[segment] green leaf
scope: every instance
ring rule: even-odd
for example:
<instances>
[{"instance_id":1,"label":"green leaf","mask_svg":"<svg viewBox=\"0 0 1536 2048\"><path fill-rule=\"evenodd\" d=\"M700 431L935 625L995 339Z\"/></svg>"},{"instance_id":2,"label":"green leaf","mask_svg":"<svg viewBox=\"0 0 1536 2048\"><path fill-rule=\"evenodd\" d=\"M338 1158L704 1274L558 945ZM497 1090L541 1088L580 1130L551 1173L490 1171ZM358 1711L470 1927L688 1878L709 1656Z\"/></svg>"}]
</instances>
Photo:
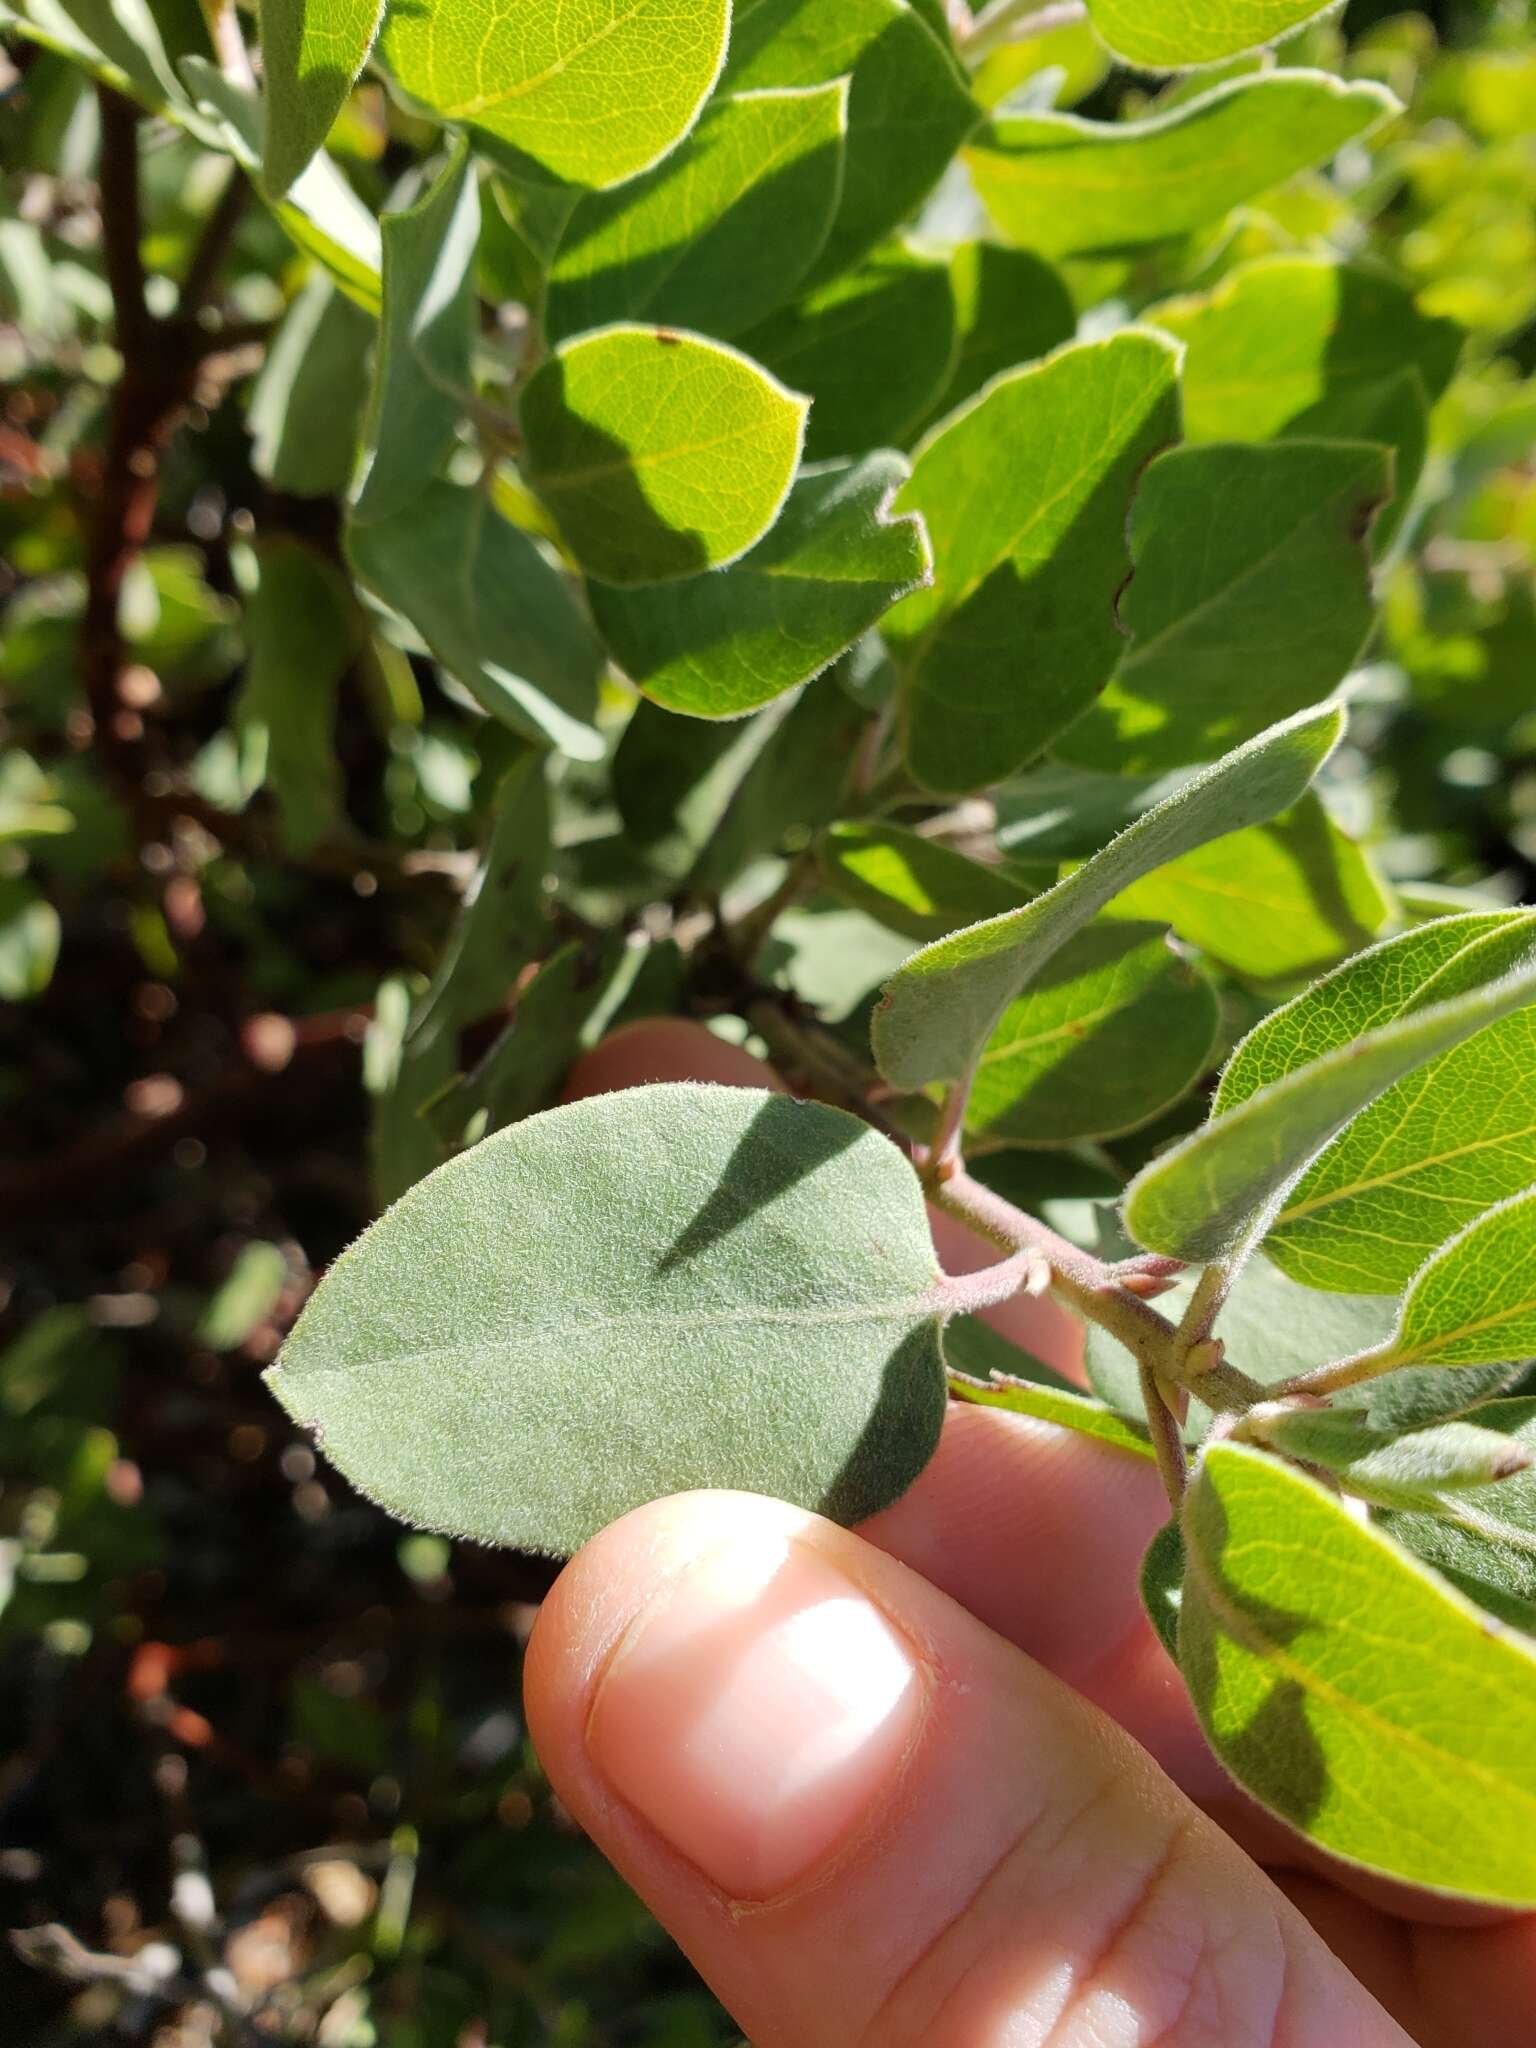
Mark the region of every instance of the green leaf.
<instances>
[{"instance_id":1,"label":"green leaf","mask_svg":"<svg viewBox=\"0 0 1536 2048\"><path fill-rule=\"evenodd\" d=\"M824 882L837 896L895 931L924 942L1018 907L1030 894L1006 875L911 831L875 822L830 825L817 842L817 857Z\"/></svg>"},{"instance_id":2,"label":"green leaf","mask_svg":"<svg viewBox=\"0 0 1536 2048\"><path fill-rule=\"evenodd\" d=\"M991 379L1021 364L1038 359L1072 339L1077 323L1076 309L1061 274L1033 253L975 240L957 247L950 260L950 278L957 328L957 346L947 387L931 408L929 419L943 418L979 392Z\"/></svg>"},{"instance_id":3,"label":"green leaf","mask_svg":"<svg viewBox=\"0 0 1536 2048\"><path fill-rule=\"evenodd\" d=\"M949 266L901 243L878 251L742 337L749 352L795 388L809 392L813 402L806 433L806 456L812 460L855 454L890 443L904 443L947 384L955 354L955 304Z\"/></svg>"},{"instance_id":4,"label":"green leaf","mask_svg":"<svg viewBox=\"0 0 1536 2048\"><path fill-rule=\"evenodd\" d=\"M284 318L252 391L248 414L254 471L277 490L298 496L325 497L345 495L355 466L366 394L357 366L375 337L369 314L334 286L324 271L316 271L298 294Z\"/></svg>"},{"instance_id":5,"label":"green leaf","mask_svg":"<svg viewBox=\"0 0 1536 2048\"><path fill-rule=\"evenodd\" d=\"M1288 1194L1268 1240L1271 1257L1308 1285L1349 1290L1401 1289L1447 1234L1536 1180L1536 1129L1523 1079L1536 1063L1536 1014L1520 1009L1375 1101ZM1261 1023L1235 1051L1220 1084L1214 1108L1224 1113L1327 1053L1342 1061L1365 1038L1446 999L1497 988L1509 974L1525 975L1536 952L1536 912L1493 912L1442 918L1364 953Z\"/></svg>"},{"instance_id":6,"label":"green leaf","mask_svg":"<svg viewBox=\"0 0 1536 2048\"><path fill-rule=\"evenodd\" d=\"M966 1389L1002 1381L1016 1381L1042 1392L1077 1392L1081 1391L1022 1347L999 1334L981 1313L958 1315L946 1326L944 1340L945 1355L953 1393L963 1396Z\"/></svg>"},{"instance_id":7,"label":"green leaf","mask_svg":"<svg viewBox=\"0 0 1536 2048\"><path fill-rule=\"evenodd\" d=\"M1343 733L1343 710L1327 705L1279 725L1192 779L1138 819L1092 860L1026 907L956 934L916 954L890 984L873 1024L874 1049L881 1071L896 1087L911 1090L965 1075L1009 1004L1063 944L1136 879L1206 842L1257 822L1297 800Z\"/></svg>"},{"instance_id":8,"label":"green leaf","mask_svg":"<svg viewBox=\"0 0 1536 2048\"><path fill-rule=\"evenodd\" d=\"M1401 1880L1522 1908L1536 1902L1536 1660L1529 1646L1489 1631L1480 1612L1376 1531L1362 1527L1336 1498L1298 1472L1259 1452L1227 1443L1208 1450L1183 1514L1188 1565L1179 1630L1179 1657L1204 1731L1219 1759L1247 1791L1330 1853Z\"/></svg>"},{"instance_id":9,"label":"green leaf","mask_svg":"<svg viewBox=\"0 0 1536 2048\"><path fill-rule=\"evenodd\" d=\"M1381 1524L1395 1540L1435 1567L1480 1606L1531 1635L1536 1635L1536 1472L1528 1469L1499 1484L1497 1491L1443 1498L1429 1511L1396 1512L1381 1517ZM1490 1401L1469 1411L1469 1419L1485 1430L1497 1430L1527 1452L1536 1453L1536 1401L1527 1398ZM1463 1375L1455 1374L1449 1380L1459 1385Z\"/></svg>"},{"instance_id":10,"label":"green leaf","mask_svg":"<svg viewBox=\"0 0 1536 2048\"><path fill-rule=\"evenodd\" d=\"M620 585L660 581L731 563L762 537L782 507L798 462L808 402L735 350L697 335L621 323L566 343L548 358L525 387L521 406L530 478L550 508L574 554L591 576Z\"/></svg>"},{"instance_id":11,"label":"green leaf","mask_svg":"<svg viewBox=\"0 0 1536 2048\"><path fill-rule=\"evenodd\" d=\"M483 493L440 481L421 490L408 508L388 518L349 527L348 553L357 577L418 630L434 654L489 713L522 735L581 760L599 759L604 745L593 724L601 659L596 640L565 579L549 564L534 541L494 512Z\"/></svg>"},{"instance_id":12,"label":"green leaf","mask_svg":"<svg viewBox=\"0 0 1536 2048\"><path fill-rule=\"evenodd\" d=\"M1171 946L1163 927L1104 918L1089 924L1058 949L1025 993L1010 1004L980 1055L966 1113L965 1130L974 1139L1041 1146L1107 1138L1144 1125L1190 1090L1210 1063L1220 1017L1215 991Z\"/></svg>"},{"instance_id":13,"label":"green leaf","mask_svg":"<svg viewBox=\"0 0 1536 2048\"><path fill-rule=\"evenodd\" d=\"M1395 1335L1371 1356L1384 1365L1466 1367L1536 1357L1536 1191L1535 1187L1499 1203L1442 1245L1411 1279Z\"/></svg>"},{"instance_id":14,"label":"green leaf","mask_svg":"<svg viewBox=\"0 0 1536 2048\"><path fill-rule=\"evenodd\" d=\"M1089 13L1094 29L1111 51L1129 65L1156 71L1207 65L1277 41L1330 11L1336 0L1240 0L1216 8L1195 4L1193 0L1090 0Z\"/></svg>"},{"instance_id":15,"label":"green leaf","mask_svg":"<svg viewBox=\"0 0 1536 2048\"><path fill-rule=\"evenodd\" d=\"M1133 638L1104 694L1056 744L1058 758L1124 774L1149 773L1216 756L1329 692L1352 666L1374 622L1368 539L1374 514L1392 492L1391 455L1384 449L1359 443L1297 440L1257 446L1229 444L1175 449L1153 463L1139 485L1132 517L1133 578L1119 606L1119 623Z\"/></svg>"},{"instance_id":16,"label":"green leaf","mask_svg":"<svg viewBox=\"0 0 1536 2048\"><path fill-rule=\"evenodd\" d=\"M321 1433L326 1453L367 1495L416 1523L492 1542L564 1555L633 1506L690 1487L724 1485L772 1495L853 1522L894 1500L920 1472L936 1444L945 1400L940 1334L944 1298L917 1176L898 1150L857 1119L826 1107L739 1088L665 1084L572 1104L527 1120L461 1155L408 1194L325 1275L268 1380L292 1416Z\"/></svg>"},{"instance_id":17,"label":"green leaf","mask_svg":"<svg viewBox=\"0 0 1536 2048\"><path fill-rule=\"evenodd\" d=\"M1023 1415L1068 1429L1144 1459L1153 1458L1152 1446L1144 1428L1138 1429L1101 1402L1071 1390L998 1375L990 1383L980 1384L952 1371L950 1383L952 1392L967 1403Z\"/></svg>"},{"instance_id":18,"label":"green leaf","mask_svg":"<svg viewBox=\"0 0 1536 2048\"><path fill-rule=\"evenodd\" d=\"M1153 1250L1189 1260L1239 1259L1268 1230L1270 1255L1296 1276L1312 1279L1311 1267L1320 1266L1331 1285L1360 1291L1383 1284L1379 1276L1398 1254L1396 1245L1384 1259L1310 1259L1273 1226L1278 1216L1301 1210L1304 1223L1329 1200L1306 1170L1350 1122L1404 1078L1536 1000L1536 943L1527 931L1501 956L1498 976L1422 1008L1399 1002L1393 1020L1358 1032L1324 1053L1330 1000L1359 961L1352 962L1259 1026L1254 1039L1279 1017L1291 1027L1314 1020L1313 1055L1234 1106L1225 1075L1211 1122L1145 1168L1127 1189L1124 1220L1135 1240ZM1389 1200L1403 1178L1426 1167L1421 1145L1401 1169L1395 1165L1401 1109L1388 1108L1385 1132L1378 1118L1364 1137L1373 1183L1383 1184ZM1464 1108L1458 1089L1443 1094L1445 1067L1416 1077L1410 1095L1420 1100L1426 1129L1443 1131L1447 1102ZM1363 1134L1358 1123L1341 1145L1327 1151L1314 1171L1342 1204ZM1454 1138L1441 1137L1437 1150L1461 1154L1466 1148L1459 1120ZM1497 1102L1508 1101L1511 1069L1501 1063ZM1442 1206L1440 1229L1455 1207Z\"/></svg>"},{"instance_id":19,"label":"green leaf","mask_svg":"<svg viewBox=\"0 0 1536 2048\"><path fill-rule=\"evenodd\" d=\"M1325 73L1289 69L1234 80L1172 110L1135 121L1105 124L1062 113L1029 113L996 119L988 134L965 152L978 193L1006 238L1045 255L1111 253L1177 237L1218 221L1236 205L1323 160L1399 107L1390 91L1369 82L1346 84Z\"/></svg>"},{"instance_id":20,"label":"green leaf","mask_svg":"<svg viewBox=\"0 0 1536 2048\"><path fill-rule=\"evenodd\" d=\"M1139 779L1045 763L1000 786L993 794L996 845L1010 869L1042 863L1084 860L1189 780L1193 771Z\"/></svg>"},{"instance_id":21,"label":"green leaf","mask_svg":"<svg viewBox=\"0 0 1536 2048\"><path fill-rule=\"evenodd\" d=\"M1268 257L1237 268L1210 292L1164 301L1147 316L1184 343L1183 396L1186 437L1191 441L1267 441L1284 433L1331 439L1340 418L1409 369L1416 370L1431 401L1441 396L1453 373L1465 334L1454 321L1420 312L1412 294L1389 277L1316 256ZM1398 474L1399 493L1411 488L1412 477Z\"/></svg>"},{"instance_id":22,"label":"green leaf","mask_svg":"<svg viewBox=\"0 0 1536 2048\"><path fill-rule=\"evenodd\" d=\"M510 144L560 180L601 189L621 183L657 163L689 132L720 74L730 22L730 0L585 0L581 7L535 6L501 9L494 0L421 0L419 5L391 9L384 33L384 51L406 92L447 120L468 123Z\"/></svg>"},{"instance_id":23,"label":"green leaf","mask_svg":"<svg viewBox=\"0 0 1536 2048\"><path fill-rule=\"evenodd\" d=\"M0 26L60 54L151 111L167 115L209 147L222 146L216 127L199 116L181 83L154 10L146 0L12 0L0 7Z\"/></svg>"},{"instance_id":24,"label":"green leaf","mask_svg":"<svg viewBox=\"0 0 1536 2048\"><path fill-rule=\"evenodd\" d=\"M269 201L273 214L297 247L323 265L343 291L366 310L377 313L380 305L382 253L379 226L373 211L359 198L333 159L320 150L310 159L281 199ZM228 152L254 180L260 181L263 116L258 99L201 57L191 56L181 59L179 69L196 108L196 125L182 121Z\"/></svg>"},{"instance_id":25,"label":"green leaf","mask_svg":"<svg viewBox=\"0 0 1536 2048\"><path fill-rule=\"evenodd\" d=\"M1067 346L1043 362L999 378L922 442L898 506L925 514L935 556L935 582L897 607L881 629L904 679L907 758L917 780L933 790L964 791L999 781L1022 766L1086 709L1112 672L1122 648L1112 606L1127 569L1126 520L1137 478L1149 458L1177 433L1176 353L1163 336L1128 327L1107 340Z\"/></svg>"},{"instance_id":26,"label":"green leaf","mask_svg":"<svg viewBox=\"0 0 1536 2048\"><path fill-rule=\"evenodd\" d=\"M322 146L370 52L383 11L383 0L260 0L259 13L265 119L262 184L269 197L280 199Z\"/></svg>"},{"instance_id":27,"label":"green leaf","mask_svg":"<svg viewBox=\"0 0 1536 2048\"><path fill-rule=\"evenodd\" d=\"M287 1259L279 1245L257 1241L244 1245L226 1279L208 1302L196 1330L198 1341L216 1350L232 1350L275 1311L287 1281Z\"/></svg>"},{"instance_id":28,"label":"green leaf","mask_svg":"<svg viewBox=\"0 0 1536 2048\"><path fill-rule=\"evenodd\" d=\"M1169 1522L1154 1537L1143 1558L1139 1586L1145 1612L1166 1652L1176 1663L1178 1655L1178 1629L1186 1565L1182 1532L1177 1522Z\"/></svg>"},{"instance_id":29,"label":"green leaf","mask_svg":"<svg viewBox=\"0 0 1536 2048\"><path fill-rule=\"evenodd\" d=\"M715 100L686 141L646 175L615 191L581 196L570 216L548 282L544 319L552 341L620 319L658 321L731 339L792 297L826 239L841 192L848 81L838 80L821 85L747 94Z\"/></svg>"},{"instance_id":30,"label":"green leaf","mask_svg":"<svg viewBox=\"0 0 1536 2048\"><path fill-rule=\"evenodd\" d=\"M736 0L726 84L731 91L805 86L849 76L848 126L842 194L833 226L813 273L820 280L838 275L904 221L933 186L979 118L952 52L927 21L901 0Z\"/></svg>"},{"instance_id":31,"label":"green leaf","mask_svg":"<svg viewBox=\"0 0 1536 2048\"><path fill-rule=\"evenodd\" d=\"M897 454L878 453L855 462L802 470L774 524L756 546L730 567L634 590L594 582L590 592L594 618L615 658L648 697L672 710L709 718L735 718L819 673L903 595L932 573L926 532L916 515L890 516L891 499L910 471Z\"/></svg>"},{"instance_id":32,"label":"green leaf","mask_svg":"<svg viewBox=\"0 0 1536 2048\"><path fill-rule=\"evenodd\" d=\"M61 945L62 925L56 908L24 878L0 876L0 1002L23 1002L42 994L51 982Z\"/></svg>"},{"instance_id":33,"label":"green leaf","mask_svg":"<svg viewBox=\"0 0 1536 2048\"><path fill-rule=\"evenodd\" d=\"M1504 1481L1530 1468L1531 1453L1508 1436L1468 1421L1452 1421L1398 1435L1373 1428L1357 1414L1341 1408L1286 1409L1271 1413L1251 1411L1248 1424L1266 1445L1298 1460L1335 1472L1346 1491L1387 1507L1434 1507L1443 1495L1482 1489Z\"/></svg>"},{"instance_id":34,"label":"green leaf","mask_svg":"<svg viewBox=\"0 0 1536 2048\"><path fill-rule=\"evenodd\" d=\"M1394 908L1360 847L1334 824L1311 792L1281 817L1195 850L1134 884L1116 904L1114 914L1166 921L1183 938L1235 972L1258 981L1293 982L1318 971L1374 938Z\"/></svg>"},{"instance_id":35,"label":"green leaf","mask_svg":"<svg viewBox=\"0 0 1536 2048\"><path fill-rule=\"evenodd\" d=\"M302 854L335 829L342 812L342 781L334 732L340 680L358 648L353 601L345 580L327 560L298 540L275 536L258 547L260 581L245 610L249 660L234 716L241 756L250 766L252 787L267 786L278 804L284 846Z\"/></svg>"},{"instance_id":36,"label":"green leaf","mask_svg":"<svg viewBox=\"0 0 1536 2048\"><path fill-rule=\"evenodd\" d=\"M478 189L468 146L460 143L437 179L408 210L383 215L383 305L367 436L369 445L352 512L356 522L382 519L412 508L420 493L436 479L473 391L471 360L479 321L473 269L480 224Z\"/></svg>"}]
</instances>

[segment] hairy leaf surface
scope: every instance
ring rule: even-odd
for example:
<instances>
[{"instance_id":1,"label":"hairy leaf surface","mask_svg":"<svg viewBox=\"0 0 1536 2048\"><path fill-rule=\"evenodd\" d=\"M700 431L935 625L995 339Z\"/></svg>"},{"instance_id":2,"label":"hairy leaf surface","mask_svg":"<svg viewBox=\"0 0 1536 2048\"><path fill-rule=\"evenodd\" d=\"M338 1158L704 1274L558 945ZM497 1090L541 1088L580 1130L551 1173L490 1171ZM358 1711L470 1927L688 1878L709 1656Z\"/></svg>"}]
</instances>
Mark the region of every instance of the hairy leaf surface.
<instances>
[{"instance_id":1,"label":"hairy leaf surface","mask_svg":"<svg viewBox=\"0 0 1536 2048\"><path fill-rule=\"evenodd\" d=\"M274 199L284 194L324 142L369 54L383 11L383 0L261 0L259 11L265 117L262 183Z\"/></svg>"}]
</instances>

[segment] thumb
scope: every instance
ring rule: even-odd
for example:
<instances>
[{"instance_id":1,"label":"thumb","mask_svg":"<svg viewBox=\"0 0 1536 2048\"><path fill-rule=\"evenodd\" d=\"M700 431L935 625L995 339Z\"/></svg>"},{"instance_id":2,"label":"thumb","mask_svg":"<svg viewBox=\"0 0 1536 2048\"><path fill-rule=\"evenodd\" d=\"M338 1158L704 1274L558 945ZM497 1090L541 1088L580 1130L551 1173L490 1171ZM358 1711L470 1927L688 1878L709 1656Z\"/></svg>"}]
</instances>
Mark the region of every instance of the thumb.
<instances>
[{"instance_id":1,"label":"thumb","mask_svg":"<svg viewBox=\"0 0 1536 2048\"><path fill-rule=\"evenodd\" d=\"M1349 1975L1270 1882L1116 1726L927 1582L872 1545L812 1515L753 1495L688 1494L638 1510L594 1539L557 1581L531 1640L526 1679L530 1729L559 1796L673 1933L758 2048L1017 2048L1026 2041L1114 2048L1158 2039L1189 2048L1403 2048L1408 2039Z\"/></svg>"}]
</instances>

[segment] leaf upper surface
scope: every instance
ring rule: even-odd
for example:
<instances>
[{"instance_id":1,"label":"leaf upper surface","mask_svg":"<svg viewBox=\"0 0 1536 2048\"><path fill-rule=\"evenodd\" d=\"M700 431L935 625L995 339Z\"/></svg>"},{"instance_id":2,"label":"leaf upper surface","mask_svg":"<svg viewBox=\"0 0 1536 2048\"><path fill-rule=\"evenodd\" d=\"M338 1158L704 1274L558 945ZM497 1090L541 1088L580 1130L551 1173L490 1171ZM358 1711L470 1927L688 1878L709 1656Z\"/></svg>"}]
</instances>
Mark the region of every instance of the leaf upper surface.
<instances>
[{"instance_id":1,"label":"leaf upper surface","mask_svg":"<svg viewBox=\"0 0 1536 2048\"><path fill-rule=\"evenodd\" d=\"M917 953L890 983L871 1030L881 1072L897 1087L915 1089L965 1074L1007 1006L1054 953L1101 909L1140 876L1199 846L1283 810L1302 794L1342 734L1344 713L1327 705L1283 723L1190 780L1144 814L1083 867L1023 908L955 934Z\"/></svg>"},{"instance_id":2,"label":"leaf upper surface","mask_svg":"<svg viewBox=\"0 0 1536 2048\"><path fill-rule=\"evenodd\" d=\"M784 503L799 457L808 402L736 350L697 335L620 323L562 344L533 375L524 391L521 410L531 477L585 571L601 580L623 585L655 582L731 563L766 533Z\"/></svg>"},{"instance_id":3,"label":"leaf upper surface","mask_svg":"<svg viewBox=\"0 0 1536 2048\"><path fill-rule=\"evenodd\" d=\"M1171 70L1208 64L1270 44L1329 11L1335 0L1225 0L1220 7L1192 4L1190 0L1091 0L1089 18L1107 46L1127 63L1156 70Z\"/></svg>"},{"instance_id":4,"label":"leaf upper surface","mask_svg":"<svg viewBox=\"0 0 1536 2048\"><path fill-rule=\"evenodd\" d=\"M819 673L903 595L930 574L930 556L922 521L914 514L890 517L891 499L910 471L899 455L878 452L859 461L802 471L769 532L734 564L705 574L630 590L594 582L590 594L595 620L619 663L648 697L669 709L703 717L737 717Z\"/></svg>"},{"instance_id":5,"label":"leaf upper surface","mask_svg":"<svg viewBox=\"0 0 1536 2048\"><path fill-rule=\"evenodd\" d=\"M651 320L731 339L792 296L827 236L842 187L847 82L839 79L822 85L746 94L713 101L689 137L650 172L614 191L582 195L570 214L548 279L544 322L551 341L617 320Z\"/></svg>"},{"instance_id":6,"label":"leaf upper surface","mask_svg":"<svg viewBox=\"0 0 1536 2048\"><path fill-rule=\"evenodd\" d=\"M615 185L652 166L688 133L721 72L730 24L730 0L568 0L568 5L499 7L495 0L420 0L420 4L391 10L383 33L386 53L405 90L446 119L467 122L515 146L560 180L600 188Z\"/></svg>"},{"instance_id":7,"label":"leaf upper surface","mask_svg":"<svg viewBox=\"0 0 1536 2048\"><path fill-rule=\"evenodd\" d=\"M1164 338L1148 330L1127 327L1106 341L1073 345L997 380L920 444L898 505L925 516L934 550L934 582L893 611L882 630L905 680L906 753L916 779L934 790L963 791L1001 780L1022 766L1086 709L1115 666L1123 644L1113 618L1114 598L1127 570L1126 517L1137 478L1145 462L1177 432L1176 356Z\"/></svg>"},{"instance_id":8,"label":"leaf upper surface","mask_svg":"<svg viewBox=\"0 0 1536 2048\"><path fill-rule=\"evenodd\" d=\"M1009 240L1047 255L1110 252L1179 236L1223 217L1233 206L1320 161L1395 110L1399 103L1384 88L1366 83L1347 85L1320 71L1287 70L1236 79L1174 109L1139 121L1107 125L1069 114L1035 113L999 118L985 137L964 152L981 196L996 224Z\"/></svg>"},{"instance_id":9,"label":"leaf upper surface","mask_svg":"<svg viewBox=\"0 0 1536 2048\"><path fill-rule=\"evenodd\" d=\"M1470 1366L1536 1357L1536 1191L1536 1187L1499 1203L1440 1247L1410 1281L1397 1331L1382 1353L1401 1365Z\"/></svg>"},{"instance_id":10,"label":"leaf upper surface","mask_svg":"<svg viewBox=\"0 0 1536 2048\"><path fill-rule=\"evenodd\" d=\"M411 1520L489 1541L566 1554L630 1507L691 1486L733 1486L774 1495L851 1522L877 1510L910 1485L936 1444L944 1400L937 1271L919 1182L899 1150L859 1121L832 1109L754 1090L667 1084L569 1105L514 1125L421 1181L329 1270L274 1367L270 1383L293 1415L321 1431L326 1452L361 1489Z\"/></svg>"},{"instance_id":11,"label":"leaf upper surface","mask_svg":"<svg viewBox=\"0 0 1536 2048\"><path fill-rule=\"evenodd\" d=\"M280 198L322 145L369 54L382 14L384 0L261 0L260 18L265 118L262 182L269 195Z\"/></svg>"},{"instance_id":12,"label":"leaf upper surface","mask_svg":"<svg viewBox=\"0 0 1536 2048\"><path fill-rule=\"evenodd\" d=\"M1392 492L1391 458L1386 449L1361 443L1295 440L1263 445L1222 444L1174 449L1153 462L1140 482L1131 518L1132 579L1119 605L1119 622L1133 638L1104 694L1057 743L1060 759L1127 774L1149 773L1216 756L1301 707L1319 701L1342 679L1364 643L1374 619L1368 540L1373 516Z\"/></svg>"},{"instance_id":13,"label":"leaf upper surface","mask_svg":"<svg viewBox=\"0 0 1536 2048\"><path fill-rule=\"evenodd\" d=\"M1183 1515L1187 1565L1179 1627L1179 1658L1203 1727L1219 1758L1249 1792L1328 1851L1377 1871L1452 1893L1528 1907L1536 1897L1536 1650L1513 1638L1492 1633L1477 1610L1377 1531L1361 1526L1335 1497L1293 1468L1246 1447L1220 1443L1206 1453Z\"/></svg>"}]
</instances>

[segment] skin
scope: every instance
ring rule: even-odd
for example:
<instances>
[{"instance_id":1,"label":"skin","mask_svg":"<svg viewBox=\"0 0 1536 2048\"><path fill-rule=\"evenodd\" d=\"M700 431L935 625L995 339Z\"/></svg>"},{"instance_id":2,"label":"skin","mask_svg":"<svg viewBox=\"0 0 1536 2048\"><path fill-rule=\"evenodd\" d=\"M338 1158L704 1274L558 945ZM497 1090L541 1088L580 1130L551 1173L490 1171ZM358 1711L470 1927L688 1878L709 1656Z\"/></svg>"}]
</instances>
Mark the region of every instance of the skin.
<instances>
[{"instance_id":1,"label":"skin","mask_svg":"<svg viewBox=\"0 0 1536 2048\"><path fill-rule=\"evenodd\" d=\"M1136 1567L1167 1510L1151 1468L1104 1445L1022 1417L953 1405L937 1456L908 1495L855 1533L754 1495L691 1494L646 1506L602 1533L566 1568L540 1614L525 1670L528 1722L555 1791L681 1944L757 2048L1286 2048L1496 2048L1536 2039L1536 1915L1512 1918L1384 1885L1326 1861L1234 1792L1205 1746L1175 1671L1140 1613ZM629 1027L577 1064L568 1097L670 1078L780 1087L768 1069L694 1025L670 1022ZM1077 1326L1050 1305L1024 1300L997 1312L1009 1334L1069 1372L1081 1358ZM950 1271L997 1257L946 1224L939 1249Z\"/></svg>"}]
</instances>

